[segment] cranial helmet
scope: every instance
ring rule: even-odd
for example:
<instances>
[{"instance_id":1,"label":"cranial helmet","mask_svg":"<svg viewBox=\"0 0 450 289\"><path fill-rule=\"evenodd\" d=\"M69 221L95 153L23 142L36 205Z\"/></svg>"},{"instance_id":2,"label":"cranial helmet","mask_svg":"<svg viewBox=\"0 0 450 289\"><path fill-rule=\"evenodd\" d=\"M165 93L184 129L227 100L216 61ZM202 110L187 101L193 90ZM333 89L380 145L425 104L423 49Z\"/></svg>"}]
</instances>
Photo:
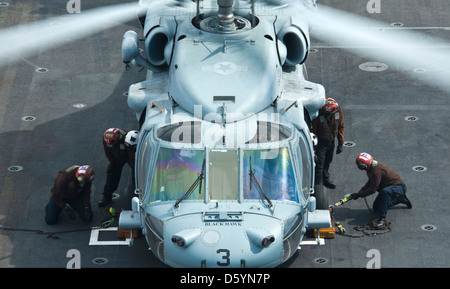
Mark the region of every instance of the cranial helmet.
<instances>
[{"instance_id":1,"label":"cranial helmet","mask_svg":"<svg viewBox=\"0 0 450 289\"><path fill-rule=\"evenodd\" d=\"M95 172L90 165L84 165L82 166L81 166L77 169L76 176L79 182L89 181L93 181L95 177Z\"/></svg>"},{"instance_id":2,"label":"cranial helmet","mask_svg":"<svg viewBox=\"0 0 450 289\"><path fill-rule=\"evenodd\" d=\"M363 152L364 153L360 153L356 159L356 163L359 169L365 169L373 162L373 158L370 154Z\"/></svg>"},{"instance_id":3,"label":"cranial helmet","mask_svg":"<svg viewBox=\"0 0 450 289\"><path fill-rule=\"evenodd\" d=\"M105 143L109 145L113 145L114 144L120 140L120 130L116 128L109 128L109 129L105 131L103 138Z\"/></svg>"},{"instance_id":4,"label":"cranial helmet","mask_svg":"<svg viewBox=\"0 0 450 289\"><path fill-rule=\"evenodd\" d=\"M139 132L136 130L132 130L128 132L125 138L125 145L130 147L131 146L135 146L137 143Z\"/></svg>"},{"instance_id":5,"label":"cranial helmet","mask_svg":"<svg viewBox=\"0 0 450 289\"><path fill-rule=\"evenodd\" d=\"M328 114L332 114L336 112L338 108L338 103L332 98L327 98L323 107L322 108L324 112Z\"/></svg>"}]
</instances>

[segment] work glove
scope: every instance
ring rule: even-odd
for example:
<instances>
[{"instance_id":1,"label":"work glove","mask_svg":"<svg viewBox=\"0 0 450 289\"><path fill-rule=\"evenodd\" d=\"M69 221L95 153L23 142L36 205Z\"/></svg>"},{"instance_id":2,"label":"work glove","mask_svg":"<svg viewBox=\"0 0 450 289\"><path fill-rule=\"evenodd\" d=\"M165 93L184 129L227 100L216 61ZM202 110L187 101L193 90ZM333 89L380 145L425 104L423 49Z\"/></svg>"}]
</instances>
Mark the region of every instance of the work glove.
<instances>
[{"instance_id":1,"label":"work glove","mask_svg":"<svg viewBox=\"0 0 450 289\"><path fill-rule=\"evenodd\" d=\"M336 150L336 154L340 154L343 150L343 145L338 145Z\"/></svg>"},{"instance_id":2,"label":"work glove","mask_svg":"<svg viewBox=\"0 0 450 289\"><path fill-rule=\"evenodd\" d=\"M360 197L358 193L352 193L351 195L351 199L356 200Z\"/></svg>"},{"instance_id":3,"label":"work glove","mask_svg":"<svg viewBox=\"0 0 450 289\"><path fill-rule=\"evenodd\" d=\"M82 220L86 222L90 222L92 220L93 214L92 209L90 207L86 207L83 212L82 216Z\"/></svg>"}]
</instances>

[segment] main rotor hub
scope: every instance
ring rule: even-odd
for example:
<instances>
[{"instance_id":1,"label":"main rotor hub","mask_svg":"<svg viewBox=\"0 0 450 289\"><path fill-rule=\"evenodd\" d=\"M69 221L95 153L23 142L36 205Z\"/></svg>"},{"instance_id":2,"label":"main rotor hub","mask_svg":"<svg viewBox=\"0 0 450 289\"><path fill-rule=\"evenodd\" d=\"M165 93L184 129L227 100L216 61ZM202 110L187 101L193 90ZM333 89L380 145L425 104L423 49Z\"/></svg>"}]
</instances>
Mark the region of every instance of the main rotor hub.
<instances>
[{"instance_id":1,"label":"main rotor hub","mask_svg":"<svg viewBox=\"0 0 450 289\"><path fill-rule=\"evenodd\" d=\"M200 22L200 27L201 29L208 32L219 33L233 33L245 31L251 29L251 22L244 18L239 16L235 16L232 11L233 0L217 0L218 5L219 7L217 15L209 17Z\"/></svg>"},{"instance_id":2,"label":"main rotor hub","mask_svg":"<svg viewBox=\"0 0 450 289\"><path fill-rule=\"evenodd\" d=\"M250 30L251 28L251 22L246 19L242 17L238 16L233 16L233 19L230 21L222 21L216 16L212 16L205 19L200 22L200 28L205 31L209 32L218 33L235 33Z\"/></svg>"}]
</instances>

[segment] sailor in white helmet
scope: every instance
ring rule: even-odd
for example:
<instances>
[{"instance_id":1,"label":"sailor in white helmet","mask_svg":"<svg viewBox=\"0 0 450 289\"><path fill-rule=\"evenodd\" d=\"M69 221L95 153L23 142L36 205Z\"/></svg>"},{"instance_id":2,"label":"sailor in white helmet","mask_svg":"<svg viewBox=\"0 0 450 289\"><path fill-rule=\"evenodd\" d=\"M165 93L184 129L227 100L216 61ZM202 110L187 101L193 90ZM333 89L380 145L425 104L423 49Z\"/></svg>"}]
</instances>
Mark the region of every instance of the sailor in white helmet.
<instances>
[{"instance_id":1,"label":"sailor in white helmet","mask_svg":"<svg viewBox=\"0 0 450 289\"><path fill-rule=\"evenodd\" d=\"M127 131L117 128L111 128L106 130L103 136L103 145L105 154L108 159L109 163L106 170L106 182L104 188L102 200L98 204L98 206L102 207L112 202L112 195L117 188L119 184L123 166L128 163L132 172L133 188L134 186L134 170L136 146L139 132L136 130Z\"/></svg>"}]
</instances>

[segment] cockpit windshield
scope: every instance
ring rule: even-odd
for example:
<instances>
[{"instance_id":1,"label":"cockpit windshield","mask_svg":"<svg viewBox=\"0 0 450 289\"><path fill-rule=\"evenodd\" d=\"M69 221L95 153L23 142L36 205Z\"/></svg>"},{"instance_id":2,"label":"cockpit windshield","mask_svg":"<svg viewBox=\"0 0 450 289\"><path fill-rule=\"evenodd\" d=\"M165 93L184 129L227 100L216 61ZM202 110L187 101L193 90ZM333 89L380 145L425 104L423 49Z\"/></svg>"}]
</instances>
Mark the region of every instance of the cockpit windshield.
<instances>
[{"instance_id":1,"label":"cockpit windshield","mask_svg":"<svg viewBox=\"0 0 450 289\"><path fill-rule=\"evenodd\" d=\"M257 199L261 198L261 194L256 186L252 184L250 176L250 170L254 171L254 176L264 192L270 200L286 200L299 202L295 182L294 173L288 147L283 147L281 148L266 150L250 150L244 151L243 162L243 178L244 188L243 195L244 199Z\"/></svg>"},{"instance_id":2,"label":"cockpit windshield","mask_svg":"<svg viewBox=\"0 0 450 289\"><path fill-rule=\"evenodd\" d=\"M150 202L160 201L175 200L182 198L194 183L195 183L202 171L202 166L204 158L204 154L202 150L173 149L161 147L158 156L153 178L150 197ZM199 200L203 199L204 193L204 186L198 186L198 188L191 193L187 199L194 200Z\"/></svg>"},{"instance_id":3,"label":"cockpit windshield","mask_svg":"<svg viewBox=\"0 0 450 289\"><path fill-rule=\"evenodd\" d=\"M221 200L237 200L239 196L238 178L242 178L244 200L267 198L271 200L290 201L299 202L291 159L288 146L276 149L258 150L243 150L242 159L238 157L235 150L228 153L223 152L219 154L227 157L217 161L217 152L210 152L210 161L208 173L205 178L209 178L209 189L210 199ZM149 202L177 200L183 199L196 200L203 200L205 184L198 185L198 180L202 172L202 166L204 159L204 150L175 149L160 147L152 183ZM243 163L243 170L239 172L239 158ZM197 183L194 189L190 188ZM193 191L186 195L189 190ZM237 156L234 160L232 156Z\"/></svg>"},{"instance_id":4,"label":"cockpit windshield","mask_svg":"<svg viewBox=\"0 0 450 289\"><path fill-rule=\"evenodd\" d=\"M152 175L148 175L151 181L151 188L149 202L168 201L175 201L175 207L185 200L202 200L206 202L218 200L239 201L257 199L262 199L271 206L271 201L288 201L299 202L297 187L289 146L287 141L292 134L292 130L283 125L258 120L255 136L240 148L225 148L211 149L191 146L200 142L201 122L177 123L165 126L159 129L157 136L162 142L157 151L155 167ZM139 165L150 165L146 162ZM139 182L145 185L145 181Z\"/></svg>"}]
</instances>

